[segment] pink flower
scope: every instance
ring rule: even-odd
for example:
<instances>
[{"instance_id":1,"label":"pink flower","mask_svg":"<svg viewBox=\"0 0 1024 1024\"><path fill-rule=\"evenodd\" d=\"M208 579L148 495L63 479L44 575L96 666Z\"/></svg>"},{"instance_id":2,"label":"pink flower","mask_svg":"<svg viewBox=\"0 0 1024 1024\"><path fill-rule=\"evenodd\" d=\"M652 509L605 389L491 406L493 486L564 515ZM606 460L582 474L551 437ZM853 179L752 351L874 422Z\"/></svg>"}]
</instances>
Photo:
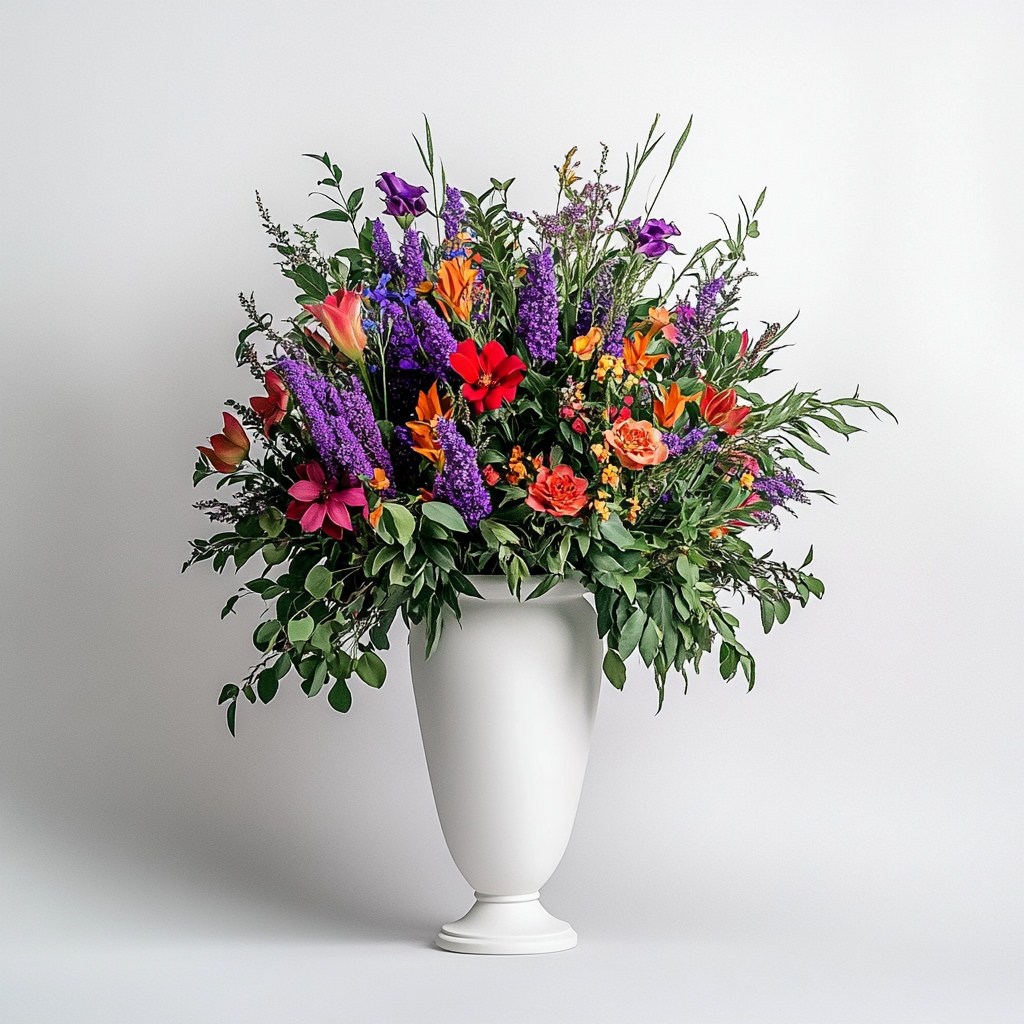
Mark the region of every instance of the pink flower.
<instances>
[{"instance_id":1,"label":"pink flower","mask_svg":"<svg viewBox=\"0 0 1024 1024\"><path fill-rule=\"evenodd\" d=\"M363 508L364 518L367 514L367 500L362 487L350 480L345 480L345 486L339 489L335 477L327 478L323 469L318 463L312 462L297 466L296 471L300 479L290 487L288 493L293 499L286 513L288 519L299 520L304 532L315 532L321 528L331 537L341 540L343 530L354 530L348 507Z\"/></svg>"},{"instance_id":2,"label":"pink flower","mask_svg":"<svg viewBox=\"0 0 1024 1024\"><path fill-rule=\"evenodd\" d=\"M360 292L342 290L328 296L322 304L308 305L303 307L326 328L337 348L350 360L361 361L366 343L366 338L361 321L361 297Z\"/></svg>"}]
</instances>

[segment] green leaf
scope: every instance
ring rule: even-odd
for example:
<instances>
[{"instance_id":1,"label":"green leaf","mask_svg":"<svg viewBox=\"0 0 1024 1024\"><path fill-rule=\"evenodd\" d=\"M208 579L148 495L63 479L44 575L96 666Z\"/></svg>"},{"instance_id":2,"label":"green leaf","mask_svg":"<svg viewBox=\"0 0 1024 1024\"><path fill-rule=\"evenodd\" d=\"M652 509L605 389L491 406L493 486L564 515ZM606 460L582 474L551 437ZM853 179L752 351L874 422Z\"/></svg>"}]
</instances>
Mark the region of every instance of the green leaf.
<instances>
[{"instance_id":1,"label":"green leaf","mask_svg":"<svg viewBox=\"0 0 1024 1024\"><path fill-rule=\"evenodd\" d=\"M519 536L513 531L501 523L489 518L480 522L479 527L484 538L490 547L495 547L499 544L506 544L517 545L521 542Z\"/></svg>"},{"instance_id":2,"label":"green leaf","mask_svg":"<svg viewBox=\"0 0 1024 1024\"><path fill-rule=\"evenodd\" d=\"M256 690L259 698L264 704L268 703L273 699L277 692L279 687L279 681L276 675L272 669L265 669L259 675Z\"/></svg>"},{"instance_id":3,"label":"green leaf","mask_svg":"<svg viewBox=\"0 0 1024 1024\"><path fill-rule=\"evenodd\" d=\"M336 221L347 222L351 220L349 213L345 210L340 208L334 208L314 215L309 219L322 219L330 221Z\"/></svg>"},{"instance_id":4,"label":"green leaf","mask_svg":"<svg viewBox=\"0 0 1024 1024\"><path fill-rule=\"evenodd\" d=\"M305 614L289 620L287 631L288 638L292 643L303 642L310 638L315 628L315 622L310 616Z\"/></svg>"},{"instance_id":5,"label":"green leaf","mask_svg":"<svg viewBox=\"0 0 1024 1024\"><path fill-rule=\"evenodd\" d=\"M262 546L261 551L265 563L269 566L274 566L284 561L288 555L288 542L281 543L267 543Z\"/></svg>"},{"instance_id":6,"label":"green leaf","mask_svg":"<svg viewBox=\"0 0 1024 1024\"><path fill-rule=\"evenodd\" d=\"M281 630L281 623L275 619L264 623L256 629L254 639L254 643L259 647L264 649L274 640Z\"/></svg>"},{"instance_id":7,"label":"green leaf","mask_svg":"<svg viewBox=\"0 0 1024 1024\"><path fill-rule=\"evenodd\" d=\"M444 502L438 501L423 502L422 509L422 516L444 526L453 532L468 533L468 528L460 513L452 506Z\"/></svg>"},{"instance_id":8,"label":"green leaf","mask_svg":"<svg viewBox=\"0 0 1024 1024\"><path fill-rule=\"evenodd\" d=\"M813 557L813 543L809 549L808 553L803 562L799 568L802 569L812 563Z\"/></svg>"},{"instance_id":9,"label":"green leaf","mask_svg":"<svg viewBox=\"0 0 1024 1024\"><path fill-rule=\"evenodd\" d=\"M287 523L285 516L276 508L270 507L258 518L259 525L268 536L275 539L284 529Z\"/></svg>"},{"instance_id":10,"label":"green leaf","mask_svg":"<svg viewBox=\"0 0 1024 1024\"><path fill-rule=\"evenodd\" d=\"M310 698L316 696L324 684L326 680L328 672L328 667L325 661L319 661L316 665L311 677L302 684L302 688Z\"/></svg>"},{"instance_id":11,"label":"green leaf","mask_svg":"<svg viewBox=\"0 0 1024 1024\"><path fill-rule=\"evenodd\" d=\"M305 578L304 585L305 590L318 600L324 598L333 584L333 574L324 566L318 565L311 568Z\"/></svg>"},{"instance_id":12,"label":"green leaf","mask_svg":"<svg viewBox=\"0 0 1024 1024\"><path fill-rule=\"evenodd\" d=\"M392 502L385 502L382 506L382 514L388 521L389 532L398 539L399 543L403 546L411 540L414 534L416 522L415 518L408 508L400 504Z\"/></svg>"},{"instance_id":13,"label":"green leaf","mask_svg":"<svg viewBox=\"0 0 1024 1024\"><path fill-rule=\"evenodd\" d=\"M809 591L819 598L822 598L825 590L824 584L816 578L811 576L805 576L804 581Z\"/></svg>"},{"instance_id":14,"label":"green leaf","mask_svg":"<svg viewBox=\"0 0 1024 1024\"><path fill-rule=\"evenodd\" d=\"M609 680L617 689L622 690L626 679L626 668L623 661L616 651L609 649L604 657L603 666L604 673Z\"/></svg>"},{"instance_id":15,"label":"green leaf","mask_svg":"<svg viewBox=\"0 0 1024 1024\"><path fill-rule=\"evenodd\" d=\"M425 539L421 539L421 545L422 549L432 561L444 570L450 570L455 568L455 562L447 546L438 542Z\"/></svg>"},{"instance_id":16,"label":"green leaf","mask_svg":"<svg viewBox=\"0 0 1024 1024\"><path fill-rule=\"evenodd\" d=\"M540 584L529 593L526 599L527 601L542 596L553 588L558 583L564 578L560 575L548 574L543 579Z\"/></svg>"},{"instance_id":17,"label":"green leaf","mask_svg":"<svg viewBox=\"0 0 1024 1024\"><path fill-rule=\"evenodd\" d=\"M273 665L273 670L278 680L283 679L289 671L292 665L292 661L290 652L283 652Z\"/></svg>"},{"instance_id":18,"label":"green leaf","mask_svg":"<svg viewBox=\"0 0 1024 1024\"><path fill-rule=\"evenodd\" d=\"M656 622L649 618L645 627L639 646L640 652L645 664L650 666L659 648L661 641L661 634Z\"/></svg>"},{"instance_id":19,"label":"green leaf","mask_svg":"<svg viewBox=\"0 0 1024 1024\"><path fill-rule=\"evenodd\" d=\"M338 650L331 653L326 660L332 675L338 678L346 678L351 675L353 666L353 659L344 651Z\"/></svg>"},{"instance_id":20,"label":"green leaf","mask_svg":"<svg viewBox=\"0 0 1024 1024\"><path fill-rule=\"evenodd\" d=\"M605 538L621 550L627 550L635 544L635 537L626 529L617 513L612 513L608 520L602 521L600 525L600 532Z\"/></svg>"},{"instance_id":21,"label":"green leaf","mask_svg":"<svg viewBox=\"0 0 1024 1024\"><path fill-rule=\"evenodd\" d=\"M309 642L311 646L326 653L330 651L332 645L331 640L332 636L331 627L329 622L321 622L314 630Z\"/></svg>"},{"instance_id":22,"label":"green leaf","mask_svg":"<svg viewBox=\"0 0 1024 1024\"><path fill-rule=\"evenodd\" d=\"M350 710L352 703L352 695L346 682L342 679L338 679L331 688L328 693L328 702L333 709L344 714Z\"/></svg>"},{"instance_id":23,"label":"green leaf","mask_svg":"<svg viewBox=\"0 0 1024 1024\"><path fill-rule=\"evenodd\" d=\"M632 654L641 640L647 616L643 609L637 608L629 617L620 632L618 647L620 657L625 658Z\"/></svg>"},{"instance_id":24,"label":"green leaf","mask_svg":"<svg viewBox=\"0 0 1024 1024\"><path fill-rule=\"evenodd\" d=\"M235 737L235 719L236 715L237 701L233 700L228 706L227 711L227 724L231 735Z\"/></svg>"},{"instance_id":25,"label":"green leaf","mask_svg":"<svg viewBox=\"0 0 1024 1024\"><path fill-rule=\"evenodd\" d=\"M375 688L380 688L384 683L387 671L385 663L373 651L364 651L355 662L355 671L364 682Z\"/></svg>"},{"instance_id":26,"label":"green leaf","mask_svg":"<svg viewBox=\"0 0 1024 1024\"><path fill-rule=\"evenodd\" d=\"M237 594L230 597L221 612L221 619L225 618L229 613L233 613L234 606L242 595Z\"/></svg>"},{"instance_id":27,"label":"green leaf","mask_svg":"<svg viewBox=\"0 0 1024 1024\"><path fill-rule=\"evenodd\" d=\"M223 689L218 700L218 705L223 703L226 701L236 699L239 693L239 687L234 684L226 684Z\"/></svg>"},{"instance_id":28,"label":"green leaf","mask_svg":"<svg viewBox=\"0 0 1024 1024\"><path fill-rule=\"evenodd\" d=\"M774 603L766 597L761 599L760 604L761 619L764 632L769 633L774 623L775 615Z\"/></svg>"}]
</instances>

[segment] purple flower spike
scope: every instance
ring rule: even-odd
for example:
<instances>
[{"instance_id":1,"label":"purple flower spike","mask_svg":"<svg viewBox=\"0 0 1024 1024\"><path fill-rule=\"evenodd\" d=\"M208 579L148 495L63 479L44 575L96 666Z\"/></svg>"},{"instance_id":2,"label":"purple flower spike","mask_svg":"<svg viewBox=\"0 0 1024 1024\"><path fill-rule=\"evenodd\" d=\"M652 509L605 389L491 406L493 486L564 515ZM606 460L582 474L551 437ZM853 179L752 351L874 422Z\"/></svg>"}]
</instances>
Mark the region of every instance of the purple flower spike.
<instances>
[{"instance_id":1,"label":"purple flower spike","mask_svg":"<svg viewBox=\"0 0 1024 1024\"><path fill-rule=\"evenodd\" d=\"M557 291L552 253L550 247L540 252L531 253L526 256L527 269L525 285L520 289L518 303L518 333L525 341L534 363L549 362L555 360L557 343L559 335Z\"/></svg>"},{"instance_id":2,"label":"purple flower spike","mask_svg":"<svg viewBox=\"0 0 1024 1024\"><path fill-rule=\"evenodd\" d=\"M386 213L397 218L413 218L426 212L427 206L422 197L428 190L424 187L411 185L391 172L383 172L375 184L384 193Z\"/></svg>"},{"instance_id":3,"label":"purple flower spike","mask_svg":"<svg viewBox=\"0 0 1024 1024\"><path fill-rule=\"evenodd\" d=\"M406 231L401 247L402 271L406 290L412 290L426 278L421 237L419 232L411 228Z\"/></svg>"},{"instance_id":4,"label":"purple flower spike","mask_svg":"<svg viewBox=\"0 0 1024 1024\"><path fill-rule=\"evenodd\" d=\"M682 234L674 224L658 219L650 219L639 230L636 241L636 251L652 258L658 258L670 251L674 251L674 247L665 239Z\"/></svg>"},{"instance_id":5,"label":"purple flower spike","mask_svg":"<svg viewBox=\"0 0 1024 1024\"><path fill-rule=\"evenodd\" d=\"M474 529L492 510L492 504L477 463L477 452L464 438L453 420L441 418L435 428L437 441L445 455L443 468L435 480L433 495L436 500L446 501L459 511L468 526Z\"/></svg>"},{"instance_id":6,"label":"purple flower spike","mask_svg":"<svg viewBox=\"0 0 1024 1024\"><path fill-rule=\"evenodd\" d=\"M445 228L445 239L455 239L461 230L466 208L460 190L447 185L445 192L446 199L442 212Z\"/></svg>"},{"instance_id":7,"label":"purple flower spike","mask_svg":"<svg viewBox=\"0 0 1024 1024\"><path fill-rule=\"evenodd\" d=\"M400 269L398 261L393 251L390 239L382 221L378 218L373 222L371 247L380 264L382 273L393 279L398 275Z\"/></svg>"}]
</instances>

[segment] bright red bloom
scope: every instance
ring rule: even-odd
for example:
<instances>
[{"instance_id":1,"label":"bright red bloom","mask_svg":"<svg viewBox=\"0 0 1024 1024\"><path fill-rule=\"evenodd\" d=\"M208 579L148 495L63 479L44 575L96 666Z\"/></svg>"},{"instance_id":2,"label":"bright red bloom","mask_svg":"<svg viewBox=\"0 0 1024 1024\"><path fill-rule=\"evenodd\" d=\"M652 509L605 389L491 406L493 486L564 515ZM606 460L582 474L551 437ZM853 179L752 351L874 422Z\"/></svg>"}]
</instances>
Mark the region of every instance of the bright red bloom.
<instances>
[{"instance_id":1,"label":"bright red bloom","mask_svg":"<svg viewBox=\"0 0 1024 1024\"><path fill-rule=\"evenodd\" d=\"M487 483L491 486L494 486L500 480L500 476L491 465L485 465L482 469L482 474Z\"/></svg>"},{"instance_id":2,"label":"bright red bloom","mask_svg":"<svg viewBox=\"0 0 1024 1024\"><path fill-rule=\"evenodd\" d=\"M550 469L539 468L536 482L528 486L529 495L524 502L536 511L547 512L557 517L578 515L589 499L585 493L588 483L587 479L576 477L570 465L561 464Z\"/></svg>"},{"instance_id":3,"label":"bright red bloom","mask_svg":"<svg viewBox=\"0 0 1024 1024\"><path fill-rule=\"evenodd\" d=\"M198 450L205 456L217 471L228 474L235 471L248 456L250 442L243 428L236 418L230 414L223 412L224 426L224 433L214 435L210 438L211 448L198 446Z\"/></svg>"},{"instance_id":4,"label":"bright red bloom","mask_svg":"<svg viewBox=\"0 0 1024 1024\"><path fill-rule=\"evenodd\" d=\"M708 384L701 400L700 407L701 414L710 425L716 426L732 436L742 432L742 424L751 411L749 407L736 407L736 394L734 389L718 392Z\"/></svg>"},{"instance_id":5,"label":"bright red bloom","mask_svg":"<svg viewBox=\"0 0 1024 1024\"><path fill-rule=\"evenodd\" d=\"M265 384L267 391L267 396L255 396L250 399L251 408L263 419L265 436L269 436L269 427L282 421L288 409L289 395L280 377L273 371L268 371L265 378Z\"/></svg>"},{"instance_id":6,"label":"bright red bloom","mask_svg":"<svg viewBox=\"0 0 1024 1024\"><path fill-rule=\"evenodd\" d=\"M363 488L352 480L346 480L340 489L335 477L327 478L323 468L316 462L296 466L296 471L300 479L288 489L288 493L293 499L286 513L287 518L298 521L305 532L315 532L321 528L331 537L341 540L343 530L354 530L348 507L363 508L363 515L367 517L367 501Z\"/></svg>"},{"instance_id":7,"label":"bright red bloom","mask_svg":"<svg viewBox=\"0 0 1024 1024\"><path fill-rule=\"evenodd\" d=\"M362 361L367 338L362 328L361 305L361 294L356 291L340 290L334 294L328 296L322 304L308 305L303 307L326 328L332 340L342 354L352 361Z\"/></svg>"},{"instance_id":8,"label":"bright red bloom","mask_svg":"<svg viewBox=\"0 0 1024 1024\"><path fill-rule=\"evenodd\" d=\"M498 408L503 400L514 401L518 384L523 380L527 367L517 356L507 354L502 345L496 341L490 341L478 352L474 341L469 339L459 344L456 351L449 357L450 365L467 382L463 385L462 394L468 400L476 415Z\"/></svg>"}]
</instances>

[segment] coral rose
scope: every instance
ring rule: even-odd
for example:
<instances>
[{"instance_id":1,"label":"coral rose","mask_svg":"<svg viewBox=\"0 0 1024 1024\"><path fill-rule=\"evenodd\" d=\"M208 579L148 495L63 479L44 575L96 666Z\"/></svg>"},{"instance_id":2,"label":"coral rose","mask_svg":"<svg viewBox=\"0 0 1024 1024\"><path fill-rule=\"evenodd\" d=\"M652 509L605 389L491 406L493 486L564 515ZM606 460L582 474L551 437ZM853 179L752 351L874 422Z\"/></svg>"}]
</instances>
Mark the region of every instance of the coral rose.
<instances>
[{"instance_id":1,"label":"coral rose","mask_svg":"<svg viewBox=\"0 0 1024 1024\"><path fill-rule=\"evenodd\" d=\"M547 512L557 517L578 515L589 499L585 493L588 481L584 478L576 477L570 465L560 464L550 469L544 468L539 469L536 482L529 485L529 495L524 502L536 511Z\"/></svg>"},{"instance_id":2,"label":"coral rose","mask_svg":"<svg viewBox=\"0 0 1024 1024\"><path fill-rule=\"evenodd\" d=\"M630 417L616 422L613 427L604 431L605 441L626 469L637 470L662 463L668 458L668 448L662 440L661 432L648 421L636 421Z\"/></svg>"}]
</instances>

